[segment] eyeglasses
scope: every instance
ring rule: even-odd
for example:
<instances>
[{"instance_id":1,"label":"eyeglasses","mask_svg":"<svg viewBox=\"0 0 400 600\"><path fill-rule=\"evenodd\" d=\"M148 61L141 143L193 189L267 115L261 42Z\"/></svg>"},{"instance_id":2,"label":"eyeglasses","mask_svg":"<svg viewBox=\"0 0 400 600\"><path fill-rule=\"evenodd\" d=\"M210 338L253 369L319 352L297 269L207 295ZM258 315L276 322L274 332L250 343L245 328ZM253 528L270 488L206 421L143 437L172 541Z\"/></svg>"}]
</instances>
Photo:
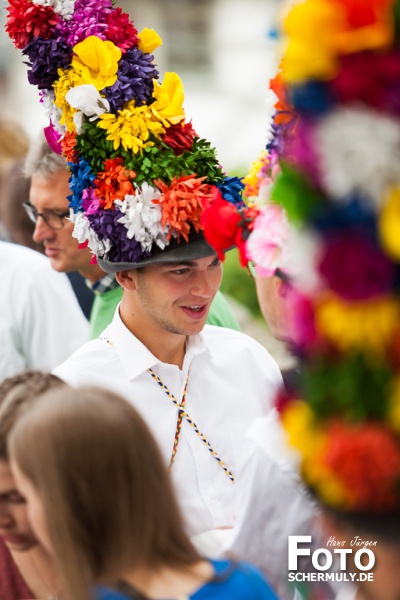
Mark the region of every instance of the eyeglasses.
<instances>
[{"instance_id":1,"label":"eyeglasses","mask_svg":"<svg viewBox=\"0 0 400 600\"><path fill-rule=\"evenodd\" d=\"M69 211L61 213L60 214L52 211L47 211L43 213L37 212L36 208L28 202L24 202L23 206L29 218L32 222L36 224L38 220L38 217L42 217L48 227L52 229L59 230L63 228L65 224L64 219L70 215Z\"/></svg>"}]
</instances>

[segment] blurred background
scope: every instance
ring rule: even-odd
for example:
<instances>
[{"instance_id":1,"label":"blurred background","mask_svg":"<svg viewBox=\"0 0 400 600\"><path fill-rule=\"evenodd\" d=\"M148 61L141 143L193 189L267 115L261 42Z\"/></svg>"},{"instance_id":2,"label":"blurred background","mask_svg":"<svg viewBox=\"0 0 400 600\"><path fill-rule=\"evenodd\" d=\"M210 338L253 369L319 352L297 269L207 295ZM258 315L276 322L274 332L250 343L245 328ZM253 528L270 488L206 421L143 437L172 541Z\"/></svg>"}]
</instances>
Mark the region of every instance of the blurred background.
<instances>
[{"instance_id":1,"label":"blurred background","mask_svg":"<svg viewBox=\"0 0 400 600\"><path fill-rule=\"evenodd\" d=\"M276 72L278 61L278 48L275 32L282 0L182 0L118 0L118 5L132 17L139 32L144 27L154 28L163 40L163 45L155 51L155 59L162 80L164 71L176 71L182 79L185 91L185 111L199 135L206 138L217 148L219 160L229 175L244 176L265 145L270 109L267 102L268 81ZM35 136L47 123L40 105L38 90L28 83L20 50L15 49L5 32L6 6L3 2L0 11L0 105L3 113L17 118L30 137ZM274 345L273 353L281 353L279 341L276 348L260 315L253 282L250 276L238 266L237 256L232 251L227 258L224 270L223 291L237 302L240 319L245 329L267 346Z\"/></svg>"}]
</instances>

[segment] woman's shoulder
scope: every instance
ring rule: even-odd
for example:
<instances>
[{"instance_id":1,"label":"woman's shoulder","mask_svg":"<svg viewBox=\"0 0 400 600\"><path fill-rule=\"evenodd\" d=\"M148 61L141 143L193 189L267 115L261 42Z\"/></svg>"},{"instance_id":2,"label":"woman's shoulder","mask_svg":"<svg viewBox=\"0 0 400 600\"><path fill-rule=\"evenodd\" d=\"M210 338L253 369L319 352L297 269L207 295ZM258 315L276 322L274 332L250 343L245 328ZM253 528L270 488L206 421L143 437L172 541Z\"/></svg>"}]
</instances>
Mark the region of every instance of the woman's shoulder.
<instances>
[{"instance_id":1,"label":"woman's shoulder","mask_svg":"<svg viewBox=\"0 0 400 600\"><path fill-rule=\"evenodd\" d=\"M248 563L240 561L224 560L212 560L211 562L215 571L215 576L211 581L198 590L195 594L191 596L191 600L202 600L206 598L210 600L229 597L232 600L277 600L276 596L258 568Z\"/></svg>"}]
</instances>

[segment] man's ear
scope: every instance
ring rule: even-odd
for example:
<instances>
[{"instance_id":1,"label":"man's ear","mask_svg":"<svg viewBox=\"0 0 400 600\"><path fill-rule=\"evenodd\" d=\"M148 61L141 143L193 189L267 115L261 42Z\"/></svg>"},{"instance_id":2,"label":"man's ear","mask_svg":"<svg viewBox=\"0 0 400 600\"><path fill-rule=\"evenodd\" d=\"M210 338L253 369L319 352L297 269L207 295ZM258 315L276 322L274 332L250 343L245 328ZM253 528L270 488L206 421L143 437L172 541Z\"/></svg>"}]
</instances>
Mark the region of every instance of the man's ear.
<instances>
[{"instance_id":1,"label":"man's ear","mask_svg":"<svg viewBox=\"0 0 400 600\"><path fill-rule=\"evenodd\" d=\"M129 291L133 291L136 289L137 281L137 274L135 268L130 270L122 271L116 273L116 279L120 286L125 290Z\"/></svg>"}]
</instances>

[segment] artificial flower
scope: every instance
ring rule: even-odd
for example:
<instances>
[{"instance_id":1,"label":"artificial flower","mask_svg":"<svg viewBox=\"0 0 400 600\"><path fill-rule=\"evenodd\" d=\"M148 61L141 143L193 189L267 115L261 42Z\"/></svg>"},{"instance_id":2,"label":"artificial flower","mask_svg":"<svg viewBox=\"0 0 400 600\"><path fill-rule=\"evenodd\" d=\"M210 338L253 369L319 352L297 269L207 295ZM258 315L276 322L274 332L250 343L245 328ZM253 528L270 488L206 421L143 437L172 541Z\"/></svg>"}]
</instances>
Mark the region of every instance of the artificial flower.
<instances>
[{"instance_id":1,"label":"artificial flower","mask_svg":"<svg viewBox=\"0 0 400 600\"><path fill-rule=\"evenodd\" d=\"M118 205L123 216L118 221L126 226L128 239L134 239L140 243L143 251L150 251L154 243L163 250L167 243L167 239L166 232L162 224L162 213L160 205L153 201L160 199L161 194L160 190L145 183L140 188L136 188L135 195L126 195L123 201L116 200L116 205Z\"/></svg>"},{"instance_id":2,"label":"artificial flower","mask_svg":"<svg viewBox=\"0 0 400 600\"><path fill-rule=\"evenodd\" d=\"M169 241L173 235L179 239L181 235L187 241L192 227L196 232L204 228L201 222L201 217L203 210L203 202L211 196L211 189L209 185L204 182L204 178L197 178L193 175L189 175L173 179L169 186L160 180L155 180L154 184L158 187L161 192L161 196L154 202L160 205L162 216L162 227L168 230L167 237Z\"/></svg>"},{"instance_id":3,"label":"artificial flower","mask_svg":"<svg viewBox=\"0 0 400 600\"><path fill-rule=\"evenodd\" d=\"M110 245L107 255L101 257L113 262L123 262L132 263L139 262L150 254L143 251L140 242L134 239L127 238L127 230L125 225L119 221L123 215L117 205L114 209L106 210L100 210L95 213L87 215L87 218L93 231L97 234L99 240Z\"/></svg>"},{"instance_id":4,"label":"artificial flower","mask_svg":"<svg viewBox=\"0 0 400 600\"><path fill-rule=\"evenodd\" d=\"M87 38L73 47L74 55L72 59L71 66L81 77L85 83L89 83L94 85L96 89L101 90L105 87L113 85L117 79L118 63L122 55L121 50L109 41L104 41L93 35Z\"/></svg>"},{"instance_id":5,"label":"artificial flower","mask_svg":"<svg viewBox=\"0 0 400 600\"><path fill-rule=\"evenodd\" d=\"M159 138L165 131L162 124L154 118L154 113L149 106L145 105L139 106L135 106L135 102L131 101L116 115L107 113L100 115L98 125L99 128L106 130L107 134L107 140L114 141L114 149L118 149L121 144L125 151L130 149L133 153L137 153L147 146L153 146L154 142L150 139L150 134Z\"/></svg>"},{"instance_id":6,"label":"artificial flower","mask_svg":"<svg viewBox=\"0 0 400 600\"><path fill-rule=\"evenodd\" d=\"M387 196L382 209L381 212L378 223L380 238L383 248L389 257L398 262L400 261L400 187L394 187Z\"/></svg>"},{"instance_id":7,"label":"artificial flower","mask_svg":"<svg viewBox=\"0 0 400 600\"><path fill-rule=\"evenodd\" d=\"M113 9L113 5L112 0L75 0L73 13L68 21L61 24L61 32L67 44L72 47L90 36L95 36L105 41L108 27L106 19Z\"/></svg>"},{"instance_id":8,"label":"artificial flower","mask_svg":"<svg viewBox=\"0 0 400 600\"><path fill-rule=\"evenodd\" d=\"M76 110L70 105L66 99L67 92L76 86L80 86L86 82L78 72L73 69L68 69L63 72L60 68L59 73L59 78L54 85L54 106L60 110L59 120L52 115L52 120L57 128L57 122L69 132L73 134L76 130L74 121L74 117Z\"/></svg>"},{"instance_id":9,"label":"artificial flower","mask_svg":"<svg viewBox=\"0 0 400 600\"><path fill-rule=\"evenodd\" d=\"M71 171L71 177L69 183L70 190L72 194L68 197L71 209L76 213L82 209L82 195L84 190L92 188L96 176L92 171L88 162L80 156L78 163L69 163L69 167Z\"/></svg>"},{"instance_id":10,"label":"artificial flower","mask_svg":"<svg viewBox=\"0 0 400 600\"><path fill-rule=\"evenodd\" d=\"M52 124L55 129L62 135L65 133L66 129L60 122L62 117L62 110L55 105L55 94L53 90L40 91L41 101L45 115Z\"/></svg>"},{"instance_id":11,"label":"artificial flower","mask_svg":"<svg viewBox=\"0 0 400 600\"><path fill-rule=\"evenodd\" d=\"M51 6L42 6L35 4L29 0L9 0L7 8L8 15L5 29L17 48L21 49L25 48L32 38L39 37L46 39L52 36L58 24L58 17Z\"/></svg>"},{"instance_id":12,"label":"artificial flower","mask_svg":"<svg viewBox=\"0 0 400 600\"><path fill-rule=\"evenodd\" d=\"M342 300L334 294L330 293L320 299L315 309L317 331L340 349L344 351L355 350L372 354L377 357L382 357L387 350L400 316L400 305L393 297L379 297L368 300L348 303Z\"/></svg>"},{"instance_id":13,"label":"artificial flower","mask_svg":"<svg viewBox=\"0 0 400 600\"><path fill-rule=\"evenodd\" d=\"M320 176L327 194L337 201L344 202L355 193L364 198L376 209L380 209L382 198L388 187L400 180L400 121L390 116L365 107L358 107L339 107L333 111L316 126L313 132Z\"/></svg>"},{"instance_id":14,"label":"artificial flower","mask_svg":"<svg viewBox=\"0 0 400 600\"><path fill-rule=\"evenodd\" d=\"M119 62L118 66L117 81L111 86L105 88L104 93L110 104L111 112L115 113L123 107L125 103L134 99L136 106L146 103L150 100L153 92L153 80L158 78L159 74L153 63L153 56L149 54L145 54L137 48L133 48L128 50Z\"/></svg>"},{"instance_id":15,"label":"artificial flower","mask_svg":"<svg viewBox=\"0 0 400 600\"><path fill-rule=\"evenodd\" d=\"M62 150L62 154L68 163L73 163L77 162L77 158L78 158L76 150L76 136L74 133L70 133L66 132L63 136L60 141Z\"/></svg>"},{"instance_id":16,"label":"artificial flower","mask_svg":"<svg viewBox=\"0 0 400 600\"><path fill-rule=\"evenodd\" d=\"M286 215L280 206L270 204L263 207L255 218L253 229L247 241L246 246L247 256L256 266L257 275L263 277L268 277L274 274L277 268L285 271L288 265L288 248L289 226Z\"/></svg>"},{"instance_id":17,"label":"artificial flower","mask_svg":"<svg viewBox=\"0 0 400 600\"><path fill-rule=\"evenodd\" d=\"M261 183L268 185L272 183L272 179L269 175L269 169L271 162L270 154L267 150L263 150L259 157L253 162L247 175L242 179L244 186L243 195L250 199L253 199L259 196Z\"/></svg>"},{"instance_id":18,"label":"artificial flower","mask_svg":"<svg viewBox=\"0 0 400 600\"><path fill-rule=\"evenodd\" d=\"M76 128L76 132L79 136L83 131L83 115L87 116L90 120L94 120L99 116L110 109L109 102L101 96L97 89L91 84L84 84L71 88L66 94L65 99L76 111L73 116L73 120Z\"/></svg>"},{"instance_id":19,"label":"artificial flower","mask_svg":"<svg viewBox=\"0 0 400 600\"><path fill-rule=\"evenodd\" d=\"M382 512L394 509L399 499L398 484L400 477L400 450L395 436L380 424L370 423L359 425L348 425L337 420L332 423L327 432L328 438L328 444L323 459L328 468L343 482L344 487L348 490L350 503L348 508L355 511Z\"/></svg>"},{"instance_id":20,"label":"artificial flower","mask_svg":"<svg viewBox=\"0 0 400 600\"><path fill-rule=\"evenodd\" d=\"M176 73L170 72L166 72L162 83L160 84L154 80L154 89L153 96L155 100L149 107L156 119L162 123L166 127L180 122L184 119L185 115L183 107L184 95L183 85L181 79Z\"/></svg>"},{"instance_id":21,"label":"artificial flower","mask_svg":"<svg viewBox=\"0 0 400 600\"><path fill-rule=\"evenodd\" d=\"M115 7L112 11L107 14L105 20L106 28L104 32L106 38L118 47L122 52L124 54L130 49L138 45L138 33L133 23L131 22L127 13L123 13L121 7Z\"/></svg>"},{"instance_id":22,"label":"artificial flower","mask_svg":"<svg viewBox=\"0 0 400 600\"><path fill-rule=\"evenodd\" d=\"M55 129L51 122L49 123L51 124L43 129L44 135L49 146L56 154L62 154L62 148L60 140L60 135Z\"/></svg>"},{"instance_id":23,"label":"artificial flower","mask_svg":"<svg viewBox=\"0 0 400 600\"><path fill-rule=\"evenodd\" d=\"M51 6L56 14L60 15L63 19L68 20L72 17L74 10L75 0L34 0L34 4L38 5L47 6Z\"/></svg>"},{"instance_id":24,"label":"artificial flower","mask_svg":"<svg viewBox=\"0 0 400 600\"><path fill-rule=\"evenodd\" d=\"M241 212L236 205L223 199L219 189L213 185L212 194L212 200L206 203L201 217L201 223L204 230L204 236L207 241L215 250L218 256L222 261L225 258L224 253L235 245L239 251L240 261L243 266L247 265L248 259L246 251L245 240L243 234L246 229L246 221L243 208Z\"/></svg>"},{"instance_id":25,"label":"artificial flower","mask_svg":"<svg viewBox=\"0 0 400 600\"><path fill-rule=\"evenodd\" d=\"M145 28L139 33L139 39L138 48L144 53L152 54L156 48L162 45L162 41L160 37L153 29Z\"/></svg>"},{"instance_id":26,"label":"artificial flower","mask_svg":"<svg viewBox=\"0 0 400 600\"><path fill-rule=\"evenodd\" d=\"M183 152L192 150L194 138L198 137L192 126L191 122L188 123L182 122L169 126L163 137L163 142L173 149L175 156L180 156Z\"/></svg>"},{"instance_id":27,"label":"artificial flower","mask_svg":"<svg viewBox=\"0 0 400 600\"><path fill-rule=\"evenodd\" d=\"M398 375L392 383L392 387L391 394L389 402L389 407L387 417L387 426L391 428L399 435L400 433L400 378Z\"/></svg>"},{"instance_id":28,"label":"artificial flower","mask_svg":"<svg viewBox=\"0 0 400 600\"><path fill-rule=\"evenodd\" d=\"M242 193L244 185L241 179L237 177L226 177L221 181L216 183L216 185L220 191L223 199L239 206L244 207L245 205L242 199Z\"/></svg>"},{"instance_id":29,"label":"artificial flower","mask_svg":"<svg viewBox=\"0 0 400 600\"><path fill-rule=\"evenodd\" d=\"M113 208L115 200L121 200L127 195L134 194L134 188L131 180L135 178L135 171L126 170L122 158L106 159L103 172L98 173L94 182L96 195L99 199L104 210Z\"/></svg>"},{"instance_id":30,"label":"artificial flower","mask_svg":"<svg viewBox=\"0 0 400 600\"><path fill-rule=\"evenodd\" d=\"M297 224L301 224L308 218L314 215L320 202L320 196L302 173L291 166L291 165L281 162L281 171L278 175L274 186L271 193L271 201L281 205L285 210L290 220Z\"/></svg>"},{"instance_id":31,"label":"artificial flower","mask_svg":"<svg viewBox=\"0 0 400 600\"><path fill-rule=\"evenodd\" d=\"M88 246L95 256L102 257L106 257L111 247L111 243L107 238L99 239L99 238L91 226L86 215L82 212L74 213L72 210L71 219L74 225L72 236L78 240L79 244L83 247Z\"/></svg>"},{"instance_id":32,"label":"artificial flower","mask_svg":"<svg viewBox=\"0 0 400 600\"><path fill-rule=\"evenodd\" d=\"M29 60L27 73L29 82L33 85L37 86L39 90L46 89L51 89L58 76L58 69L63 69L69 66L71 59L71 49L64 43L62 39L55 39L54 37L47 39L41 37L32 39L24 49L22 54L27 56Z\"/></svg>"},{"instance_id":33,"label":"artificial flower","mask_svg":"<svg viewBox=\"0 0 400 600\"><path fill-rule=\"evenodd\" d=\"M394 266L377 246L373 239L355 229L351 229L333 236L327 237L318 267L326 285L335 293L345 300L350 301L365 300L390 293L396 275Z\"/></svg>"}]
</instances>

